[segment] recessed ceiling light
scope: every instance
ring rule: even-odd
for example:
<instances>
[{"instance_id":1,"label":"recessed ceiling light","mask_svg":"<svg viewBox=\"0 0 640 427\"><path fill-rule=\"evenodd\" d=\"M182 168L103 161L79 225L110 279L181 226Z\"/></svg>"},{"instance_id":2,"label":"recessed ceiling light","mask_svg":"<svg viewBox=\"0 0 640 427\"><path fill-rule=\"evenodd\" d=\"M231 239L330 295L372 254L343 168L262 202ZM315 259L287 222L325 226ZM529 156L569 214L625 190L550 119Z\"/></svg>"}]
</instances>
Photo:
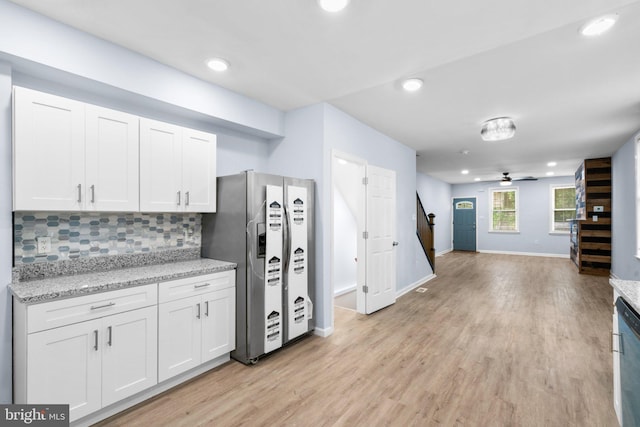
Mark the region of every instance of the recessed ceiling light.
<instances>
[{"instance_id":1,"label":"recessed ceiling light","mask_svg":"<svg viewBox=\"0 0 640 427\"><path fill-rule=\"evenodd\" d=\"M480 177L476 177L475 179L474 177L474 181L479 182L477 181L481 181L481 178Z\"/></svg>"},{"instance_id":2,"label":"recessed ceiling light","mask_svg":"<svg viewBox=\"0 0 640 427\"><path fill-rule=\"evenodd\" d=\"M545 173L547 174L545 175L549 176L553 176L555 173L553 171L549 171Z\"/></svg>"},{"instance_id":3,"label":"recessed ceiling light","mask_svg":"<svg viewBox=\"0 0 640 427\"><path fill-rule=\"evenodd\" d=\"M403 81L402 86L404 90L410 92L414 92L420 89L423 85L423 80L418 78L410 78Z\"/></svg>"},{"instance_id":4,"label":"recessed ceiling light","mask_svg":"<svg viewBox=\"0 0 640 427\"><path fill-rule=\"evenodd\" d=\"M590 37L593 36L598 36L606 32L612 28L616 22L618 18L618 14L609 14L594 19L590 21L583 25L580 29L580 33L584 36Z\"/></svg>"},{"instance_id":5,"label":"recessed ceiling light","mask_svg":"<svg viewBox=\"0 0 640 427\"><path fill-rule=\"evenodd\" d=\"M328 12L338 12L344 9L348 5L350 0L318 0L318 3L322 9Z\"/></svg>"},{"instance_id":6,"label":"recessed ceiling light","mask_svg":"<svg viewBox=\"0 0 640 427\"><path fill-rule=\"evenodd\" d=\"M460 172L464 175L465 175L469 174L469 170L465 170L467 169L463 170Z\"/></svg>"},{"instance_id":7,"label":"recessed ceiling light","mask_svg":"<svg viewBox=\"0 0 640 427\"><path fill-rule=\"evenodd\" d=\"M229 67L229 62L221 58L214 58L207 61L207 66L211 69L215 71L220 72L226 71Z\"/></svg>"},{"instance_id":8,"label":"recessed ceiling light","mask_svg":"<svg viewBox=\"0 0 640 427\"><path fill-rule=\"evenodd\" d=\"M553 161L549 162L547 164L548 167L553 167L557 166L557 162Z\"/></svg>"}]
</instances>

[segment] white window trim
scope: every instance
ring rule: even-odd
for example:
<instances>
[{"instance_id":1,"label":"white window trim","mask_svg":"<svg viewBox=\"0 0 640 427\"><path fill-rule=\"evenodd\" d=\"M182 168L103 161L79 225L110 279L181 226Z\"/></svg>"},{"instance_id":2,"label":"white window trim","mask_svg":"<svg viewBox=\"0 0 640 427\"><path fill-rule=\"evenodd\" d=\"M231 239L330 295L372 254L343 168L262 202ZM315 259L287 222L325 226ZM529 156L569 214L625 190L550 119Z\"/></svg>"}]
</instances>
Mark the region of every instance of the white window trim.
<instances>
[{"instance_id":1,"label":"white window trim","mask_svg":"<svg viewBox=\"0 0 640 427\"><path fill-rule=\"evenodd\" d=\"M562 235L569 235L571 230L555 230L554 227L555 195L554 193L555 189L569 188L573 188L575 191L575 185L567 184L550 184L549 215L549 234Z\"/></svg>"},{"instance_id":2,"label":"white window trim","mask_svg":"<svg viewBox=\"0 0 640 427\"><path fill-rule=\"evenodd\" d=\"M635 166L635 183L636 197L635 201L636 221L636 258L640 259L640 134L637 134L635 140L635 154L634 160Z\"/></svg>"},{"instance_id":3,"label":"white window trim","mask_svg":"<svg viewBox=\"0 0 640 427\"><path fill-rule=\"evenodd\" d=\"M513 185L508 187L495 187L489 189L489 228L488 233L512 234L519 234L519 187ZM515 230L493 230L493 196L494 192L513 191L511 190L515 190L515 203L516 201L515 210Z\"/></svg>"}]
</instances>

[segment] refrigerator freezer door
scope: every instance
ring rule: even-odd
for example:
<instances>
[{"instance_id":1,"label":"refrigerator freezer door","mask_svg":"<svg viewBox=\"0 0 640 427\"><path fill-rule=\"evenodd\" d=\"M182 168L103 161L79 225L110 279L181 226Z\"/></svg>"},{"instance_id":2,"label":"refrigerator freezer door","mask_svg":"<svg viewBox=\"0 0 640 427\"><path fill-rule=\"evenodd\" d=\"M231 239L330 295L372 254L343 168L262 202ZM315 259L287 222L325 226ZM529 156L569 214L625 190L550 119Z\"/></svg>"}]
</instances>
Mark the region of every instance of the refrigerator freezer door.
<instances>
[{"instance_id":1,"label":"refrigerator freezer door","mask_svg":"<svg viewBox=\"0 0 640 427\"><path fill-rule=\"evenodd\" d=\"M266 238L265 261L265 308L264 312L266 317L264 323L264 352L268 353L282 346L283 314L282 300L283 264L283 242L284 220L283 191L282 186L266 185Z\"/></svg>"},{"instance_id":2,"label":"refrigerator freezer door","mask_svg":"<svg viewBox=\"0 0 640 427\"><path fill-rule=\"evenodd\" d=\"M308 289L308 241L307 237L308 207L308 196L306 187L288 186L287 191L287 218L289 229L289 235L288 268L286 274L287 280L286 284L287 316L287 339L290 340L308 332L308 315L307 311Z\"/></svg>"}]
</instances>

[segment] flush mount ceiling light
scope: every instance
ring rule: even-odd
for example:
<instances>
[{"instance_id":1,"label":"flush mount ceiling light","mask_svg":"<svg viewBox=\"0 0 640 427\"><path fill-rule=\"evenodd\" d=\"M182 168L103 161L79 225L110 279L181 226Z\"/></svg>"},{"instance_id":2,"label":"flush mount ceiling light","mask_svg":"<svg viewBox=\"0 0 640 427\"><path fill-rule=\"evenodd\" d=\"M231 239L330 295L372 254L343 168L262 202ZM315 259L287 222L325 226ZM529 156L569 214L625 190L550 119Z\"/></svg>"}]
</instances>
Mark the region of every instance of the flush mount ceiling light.
<instances>
[{"instance_id":1,"label":"flush mount ceiling light","mask_svg":"<svg viewBox=\"0 0 640 427\"><path fill-rule=\"evenodd\" d=\"M505 140L513 137L516 129L515 125L512 119L508 117L500 117L485 121L482 125L481 134L482 139L486 141L496 141Z\"/></svg>"},{"instance_id":2,"label":"flush mount ceiling light","mask_svg":"<svg viewBox=\"0 0 640 427\"><path fill-rule=\"evenodd\" d=\"M547 164L548 167L553 167L557 166L557 162L553 161L549 162Z\"/></svg>"},{"instance_id":3,"label":"flush mount ceiling light","mask_svg":"<svg viewBox=\"0 0 640 427\"><path fill-rule=\"evenodd\" d=\"M318 0L318 4L323 10L334 13L342 10L348 5L350 0Z\"/></svg>"},{"instance_id":4,"label":"flush mount ceiling light","mask_svg":"<svg viewBox=\"0 0 640 427\"><path fill-rule=\"evenodd\" d=\"M226 71L229 67L229 62L221 58L213 58L207 61L207 66L211 69L217 72L221 72Z\"/></svg>"},{"instance_id":5,"label":"flush mount ceiling light","mask_svg":"<svg viewBox=\"0 0 640 427\"><path fill-rule=\"evenodd\" d=\"M402 82L402 86L404 90L410 92L414 92L420 89L423 85L423 80L418 78L410 78L408 79L407 79Z\"/></svg>"},{"instance_id":6,"label":"flush mount ceiling light","mask_svg":"<svg viewBox=\"0 0 640 427\"><path fill-rule=\"evenodd\" d=\"M553 176L555 173L553 171L549 171L545 173L547 174L545 175L549 176Z\"/></svg>"},{"instance_id":7,"label":"flush mount ceiling light","mask_svg":"<svg viewBox=\"0 0 640 427\"><path fill-rule=\"evenodd\" d=\"M465 170L467 169L463 170L462 169L461 174L465 175L469 174L469 170Z\"/></svg>"},{"instance_id":8,"label":"flush mount ceiling light","mask_svg":"<svg viewBox=\"0 0 640 427\"><path fill-rule=\"evenodd\" d=\"M598 36L603 34L612 28L616 22L618 18L618 14L609 14L594 19L584 24L579 30L582 35L587 37Z\"/></svg>"},{"instance_id":9,"label":"flush mount ceiling light","mask_svg":"<svg viewBox=\"0 0 640 427\"><path fill-rule=\"evenodd\" d=\"M477 182L481 181L481 178L479 177L477 177L473 179L475 180L473 181Z\"/></svg>"}]
</instances>

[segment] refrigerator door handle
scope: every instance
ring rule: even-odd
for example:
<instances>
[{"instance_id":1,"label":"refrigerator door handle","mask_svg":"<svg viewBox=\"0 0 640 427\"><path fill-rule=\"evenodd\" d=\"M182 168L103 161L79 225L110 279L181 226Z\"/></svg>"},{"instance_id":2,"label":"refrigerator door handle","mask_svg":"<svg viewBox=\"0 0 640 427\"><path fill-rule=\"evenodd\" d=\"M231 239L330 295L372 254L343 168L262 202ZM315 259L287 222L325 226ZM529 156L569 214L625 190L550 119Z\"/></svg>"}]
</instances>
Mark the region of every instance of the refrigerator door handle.
<instances>
[{"instance_id":1,"label":"refrigerator door handle","mask_svg":"<svg viewBox=\"0 0 640 427\"><path fill-rule=\"evenodd\" d=\"M284 214L283 235L283 254L284 260L283 267L283 278L284 274L288 273L289 264L289 260L291 252L290 231L289 215L286 203L285 201L283 209ZM282 283L286 286L286 282Z\"/></svg>"},{"instance_id":2,"label":"refrigerator door handle","mask_svg":"<svg viewBox=\"0 0 640 427\"><path fill-rule=\"evenodd\" d=\"M307 294L306 298L307 306L307 319L309 320L313 319L313 303Z\"/></svg>"}]
</instances>

